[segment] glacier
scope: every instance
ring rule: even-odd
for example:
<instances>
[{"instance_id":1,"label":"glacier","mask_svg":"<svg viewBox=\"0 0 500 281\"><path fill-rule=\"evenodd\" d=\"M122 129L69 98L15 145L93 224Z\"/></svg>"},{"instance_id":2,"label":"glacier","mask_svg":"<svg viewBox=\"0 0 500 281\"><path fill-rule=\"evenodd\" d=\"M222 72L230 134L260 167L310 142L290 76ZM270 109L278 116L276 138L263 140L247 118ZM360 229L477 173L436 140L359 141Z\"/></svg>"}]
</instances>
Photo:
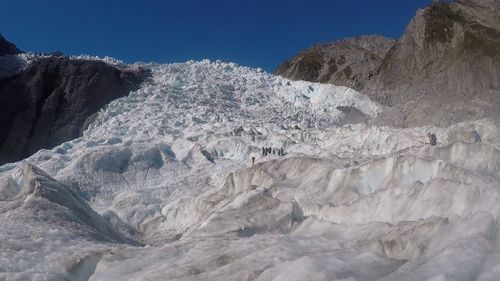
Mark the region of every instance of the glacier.
<instances>
[{"instance_id":1,"label":"glacier","mask_svg":"<svg viewBox=\"0 0 500 281\"><path fill-rule=\"evenodd\" d=\"M48 150L42 150L21 162L5 164L0 169L0 279L13 280L389 280L498 280L500 276L500 243L497 238L500 208L500 132L496 124L486 119L461 123L446 128L424 127L400 129L363 123L349 124L351 117L341 108L351 108L368 119L376 117L384 108L358 92L345 87L291 80L232 63L204 60L172 64L144 64L153 75L140 89L112 102L102 110L81 137ZM264 147L284 147L286 156L262 155L260 149ZM438 146L425 146L426 132L435 132L440 142ZM473 143L470 134L473 129L481 132L483 143ZM127 66L108 58L107 62ZM253 166L250 157L257 157Z\"/></svg>"}]
</instances>

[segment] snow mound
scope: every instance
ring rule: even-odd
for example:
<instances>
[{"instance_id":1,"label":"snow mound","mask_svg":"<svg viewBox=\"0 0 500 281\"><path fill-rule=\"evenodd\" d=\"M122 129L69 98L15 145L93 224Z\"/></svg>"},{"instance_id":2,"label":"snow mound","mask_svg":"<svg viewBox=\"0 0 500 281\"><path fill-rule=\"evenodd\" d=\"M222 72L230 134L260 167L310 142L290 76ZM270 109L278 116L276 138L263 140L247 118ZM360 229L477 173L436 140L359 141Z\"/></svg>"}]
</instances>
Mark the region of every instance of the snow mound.
<instances>
[{"instance_id":1,"label":"snow mound","mask_svg":"<svg viewBox=\"0 0 500 281\"><path fill-rule=\"evenodd\" d=\"M5 203L4 207L22 208L32 213L46 213L55 212L72 223L77 223L89 228L91 236L103 241L139 245L113 229L74 191L52 178L43 171L27 162L23 162L19 167L14 170L10 176L3 180L3 184L0 188L0 200ZM54 219L49 215L45 215L49 219ZM13 211L6 208L4 211Z\"/></svg>"},{"instance_id":2,"label":"snow mound","mask_svg":"<svg viewBox=\"0 0 500 281\"><path fill-rule=\"evenodd\" d=\"M25 161L18 167L14 169L10 175L3 177L0 186L0 219L2 223L2 230L0 234L2 241L2 252L0 256L0 263L2 267L1 279L15 280L40 279L55 279L88 280L83 276L90 276L103 253L114 247L112 243L122 243L139 246L140 244L123 236L120 232L115 230L81 198L78 194L49 176L43 171Z\"/></svg>"}]
</instances>

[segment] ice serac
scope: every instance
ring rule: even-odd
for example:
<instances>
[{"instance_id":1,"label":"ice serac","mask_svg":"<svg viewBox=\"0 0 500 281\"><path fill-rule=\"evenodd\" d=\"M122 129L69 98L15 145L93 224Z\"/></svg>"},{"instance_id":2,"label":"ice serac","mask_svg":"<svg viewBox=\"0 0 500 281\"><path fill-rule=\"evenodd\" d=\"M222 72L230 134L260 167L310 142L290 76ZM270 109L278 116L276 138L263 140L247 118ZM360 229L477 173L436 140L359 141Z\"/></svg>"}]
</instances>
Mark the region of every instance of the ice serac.
<instances>
[{"instance_id":1,"label":"ice serac","mask_svg":"<svg viewBox=\"0 0 500 281\"><path fill-rule=\"evenodd\" d=\"M80 136L82 131L91 120L93 115L110 101L128 94L132 90L137 89L144 78L143 73L125 69L119 69L100 61L74 59L62 56L48 56L37 59L18 74L0 80L0 164L17 161L26 157L43 148L51 148L63 142Z\"/></svg>"},{"instance_id":2,"label":"ice serac","mask_svg":"<svg viewBox=\"0 0 500 281\"><path fill-rule=\"evenodd\" d=\"M331 43L319 44L304 50L291 59L280 64L274 73L293 80L301 80L324 83L328 83L336 85L349 87L358 90L362 90L367 82L373 78L385 55L395 41L385 37L373 35L369 36L360 36L336 41Z\"/></svg>"},{"instance_id":3,"label":"ice serac","mask_svg":"<svg viewBox=\"0 0 500 281\"><path fill-rule=\"evenodd\" d=\"M431 124L445 126L458 122L489 117L500 120L500 49L500 34L499 1L462 0L458 1L434 2L431 6L418 11L407 27L405 33L390 50L383 60L377 76L369 82L363 92L379 102L393 107L377 118L379 123L406 127Z\"/></svg>"}]
</instances>

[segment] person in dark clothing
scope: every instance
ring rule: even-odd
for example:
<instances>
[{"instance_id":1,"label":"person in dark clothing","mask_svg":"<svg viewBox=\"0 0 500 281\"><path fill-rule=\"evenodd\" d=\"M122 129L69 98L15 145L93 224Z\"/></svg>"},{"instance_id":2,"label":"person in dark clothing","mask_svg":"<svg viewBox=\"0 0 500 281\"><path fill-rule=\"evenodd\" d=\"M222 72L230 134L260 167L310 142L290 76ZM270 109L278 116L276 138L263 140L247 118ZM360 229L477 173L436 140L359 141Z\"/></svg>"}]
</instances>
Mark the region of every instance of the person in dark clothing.
<instances>
[{"instance_id":1,"label":"person in dark clothing","mask_svg":"<svg viewBox=\"0 0 500 281\"><path fill-rule=\"evenodd\" d=\"M283 156L284 156L284 149L282 148L280 148L280 155Z\"/></svg>"},{"instance_id":2,"label":"person in dark clothing","mask_svg":"<svg viewBox=\"0 0 500 281\"><path fill-rule=\"evenodd\" d=\"M437 143L437 138L435 134L433 133L428 133L427 136L429 139L429 144L433 146L435 146Z\"/></svg>"},{"instance_id":3,"label":"person in dark clothing","mask_svg":"<svg viewBox=\"0 0 500 281\"><path fill-rule=\"evenodd\" d=\"M481 137L479 133L475 130L473 130L472 133L473 139L474 137L474 142L481 142Z\"/></svg>"},{"instance_id":4,"label":"person in dark clothing","mask_svg":"<svg viewBox=\"0 0 500 281\"><path fill-rule=\"evenodd\" d=\"M266 156L266 151L264 147L262 147L262 155L265 156Z\"/></svg>"}]
</instances>

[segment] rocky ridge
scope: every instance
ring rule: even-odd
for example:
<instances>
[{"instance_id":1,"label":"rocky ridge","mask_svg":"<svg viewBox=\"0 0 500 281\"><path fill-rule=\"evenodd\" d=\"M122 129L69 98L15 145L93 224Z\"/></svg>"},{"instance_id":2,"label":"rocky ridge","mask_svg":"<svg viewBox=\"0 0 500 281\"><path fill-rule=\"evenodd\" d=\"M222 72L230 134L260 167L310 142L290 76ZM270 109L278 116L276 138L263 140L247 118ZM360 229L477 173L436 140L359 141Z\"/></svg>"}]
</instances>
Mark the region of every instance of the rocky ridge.
<instances>
[{"instance_id":1,"label":"rocky ridge","mask_svg":"<svg viewBox=\"0 0 500 281\"><path fill-rule=\"evenodd\" d=\"M369 36L360 36L337 41L332 43L318 44L301 52L293 58L288 61L283 62L274 73L293 80L302 80L314 82L327 83L350 87L357 90L362 90L367 82L373 78L385 55L390 48L394 44L394 40L380 36L373 35Z\"/></svg>"}]
</instances>

